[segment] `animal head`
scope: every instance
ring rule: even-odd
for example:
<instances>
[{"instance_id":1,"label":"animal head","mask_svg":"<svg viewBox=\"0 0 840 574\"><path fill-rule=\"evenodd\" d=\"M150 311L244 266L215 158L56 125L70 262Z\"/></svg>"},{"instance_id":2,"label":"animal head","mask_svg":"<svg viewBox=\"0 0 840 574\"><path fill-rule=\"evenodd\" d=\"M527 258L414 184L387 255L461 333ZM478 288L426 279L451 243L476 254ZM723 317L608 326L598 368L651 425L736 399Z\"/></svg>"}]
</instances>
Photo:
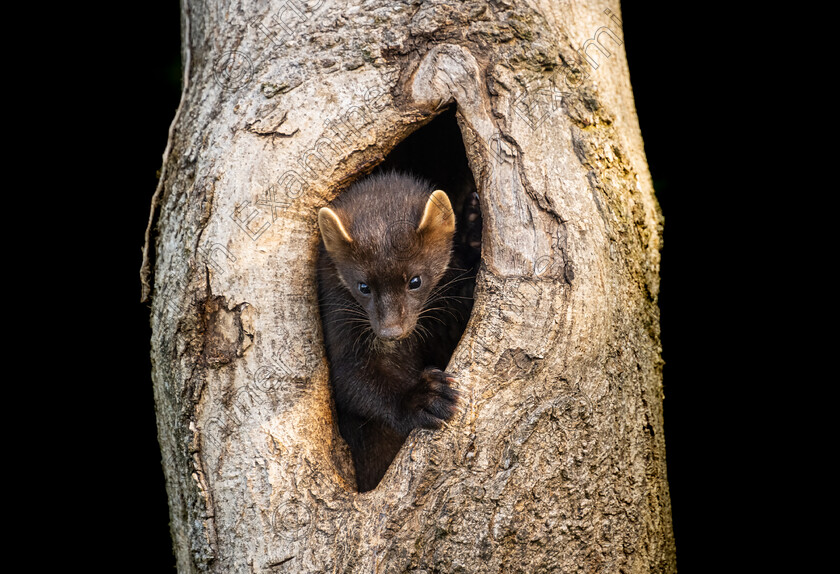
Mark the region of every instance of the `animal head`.
<instances>
[{"instance_id":1,"label":"animal head","mask_svg":"<svg viewBox=\"0 0 840 574\"><path fill-rule=\"evenodd\" d=\"M445 273L449 264L455 227L454 214L447 194L441 190L435 190L425 182L406 175L391 173L372 177L355 184L329 206L319 210L318 221L324 246L334 264L340 280L366 314L374 333L379 339L390 341L404 339L413 332L418 320Z\"/></svg>"}]
</instances>

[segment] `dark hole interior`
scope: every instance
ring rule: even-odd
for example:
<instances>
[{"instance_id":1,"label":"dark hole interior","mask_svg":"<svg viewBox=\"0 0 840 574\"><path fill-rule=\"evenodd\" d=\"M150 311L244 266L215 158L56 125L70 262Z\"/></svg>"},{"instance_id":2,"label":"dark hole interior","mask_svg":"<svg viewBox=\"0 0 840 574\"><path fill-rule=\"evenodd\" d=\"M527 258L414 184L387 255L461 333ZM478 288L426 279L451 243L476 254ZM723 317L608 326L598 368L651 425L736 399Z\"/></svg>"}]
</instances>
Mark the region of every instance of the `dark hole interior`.
<instances>
[{"instance_id":1,"label":"dark hole interior","mask_svg":"<svg viewBox=\"0 0 840 574\"><path fill-rule=\"evenodd\" d=\"M409 336L399 345L373 339L364 309L356 297L352 302L340 288L331 297L347 308L334 304L324 305L324 295L334 283L318 282L322 293L321 317L326 317L334 335L343 328L347 336L328 337L328 351L336 353L330 360L331 380L341 381L335 395L339 429L350 448L356 470L356 481L360 493L375 488L400 449L411 428L437 428L429 416L446 420L454 414L452 403L456 397L449 385L454 382L444 370L461 338L472 311L476 272L480 261L482 219L475 182L469 165L453 106L400 142L372 173L395 170L422 178L447 194L454 213L456 230L450 262L443 278L430 290ZM358 385L357 373L374 373L380 394L349 392L353 385ZM370 415L377 411L389 414L397 412L400 418L396 425L384 422L389 418ZM359 281L357 290L364 295L372 293L366 281ZM355 363L358 353L369 353L363 362ZM331 268L328 263L319 269L328 277ZM367 370L372 361L383 368ZM421 249L416 256L429 258L429 254ZM356 335L354 329L362 329L362 335ZM378 304L373 298L366 305ZM450 373L457 380L459 373ZM410 427L401 425L410 420Z\"/></svg>"}]
</instances>

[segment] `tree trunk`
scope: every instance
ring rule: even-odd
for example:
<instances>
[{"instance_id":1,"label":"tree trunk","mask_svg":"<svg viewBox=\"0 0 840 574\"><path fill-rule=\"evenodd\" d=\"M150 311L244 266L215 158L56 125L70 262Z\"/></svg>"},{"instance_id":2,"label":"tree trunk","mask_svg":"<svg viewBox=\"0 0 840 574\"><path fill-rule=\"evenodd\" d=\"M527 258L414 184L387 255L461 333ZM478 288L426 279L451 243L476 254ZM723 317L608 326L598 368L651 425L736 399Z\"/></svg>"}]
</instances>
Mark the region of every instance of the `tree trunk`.
<instances>
[{"instance_id":1,"label":"tree trunk","mask_svg":"<svg viewBox=\"0 0 840 574\"><path fill-rule=\"evenodd\" d=\"M662 221L645 161L623 48L618 2L386 1L331 3L319 0L225 3L183 1L184 86L153 204L142 276L145 299L151 287L153 383L179 572L673 572L676 568L666 476L657 295ZM440 431L414 431L377 489L361 495L354 491L351 460L335 426L316 295L317 211L359 175L371 171L397 143L453 105L479 193L483 217L482 260L471 321L446 370L458 374L465 409Z\"/></svg>"}]
</instances>

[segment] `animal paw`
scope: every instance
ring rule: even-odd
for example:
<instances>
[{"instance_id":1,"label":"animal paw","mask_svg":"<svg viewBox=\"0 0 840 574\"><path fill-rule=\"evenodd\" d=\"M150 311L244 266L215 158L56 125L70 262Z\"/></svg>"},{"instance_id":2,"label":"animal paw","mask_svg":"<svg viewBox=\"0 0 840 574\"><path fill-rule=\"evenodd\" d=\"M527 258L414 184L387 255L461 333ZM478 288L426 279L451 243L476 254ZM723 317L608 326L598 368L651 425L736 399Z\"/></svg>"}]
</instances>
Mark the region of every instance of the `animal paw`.
<instances>
[{"instance_id":1,"label":"animal paw","mask_svg":"<svg viewBox=\"0 0 840 574\"><path fill-rule=\"evenodd\" d=\"M413 390L408 401L408 407L413 415L414 426L430 429L440 429L444 421L451 419L457 410L460 393L451 386L456 380L454 375L429 366L421 374L419 383Z\"/></svg>"}]
</instances>

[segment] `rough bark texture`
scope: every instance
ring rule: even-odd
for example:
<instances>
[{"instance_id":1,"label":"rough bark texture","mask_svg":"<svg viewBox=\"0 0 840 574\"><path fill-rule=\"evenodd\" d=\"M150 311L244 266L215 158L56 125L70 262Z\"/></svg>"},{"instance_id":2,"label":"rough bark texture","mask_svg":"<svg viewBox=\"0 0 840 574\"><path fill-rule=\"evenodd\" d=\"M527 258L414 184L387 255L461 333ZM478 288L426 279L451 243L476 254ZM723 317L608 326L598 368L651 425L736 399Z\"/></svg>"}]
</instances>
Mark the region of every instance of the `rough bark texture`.
<instances>
[{"instance_id":1,"label":"rough bark texture","mask_svg":"<svg viewBox=\"0 0 840 574\"><path fill-rule=\"evenodd\" d=\"M179 572L674 572L675 563L662 429L662 390L657 295L662 222L645 161L623 48L618 2L351 1L186 2L183 6L185 92L172 128L150 223L150 264L141 273L152 290L152 376ZM456 373L466 402L463 412L439 432L414 431L377 490L361 495L353 492L350 460L334 423L316 296L317 210L361 173L369 172L397 143L453 103L481 198L484 223L482 262L472 320L447 370Z\"/></svg>"}]
</instances>

